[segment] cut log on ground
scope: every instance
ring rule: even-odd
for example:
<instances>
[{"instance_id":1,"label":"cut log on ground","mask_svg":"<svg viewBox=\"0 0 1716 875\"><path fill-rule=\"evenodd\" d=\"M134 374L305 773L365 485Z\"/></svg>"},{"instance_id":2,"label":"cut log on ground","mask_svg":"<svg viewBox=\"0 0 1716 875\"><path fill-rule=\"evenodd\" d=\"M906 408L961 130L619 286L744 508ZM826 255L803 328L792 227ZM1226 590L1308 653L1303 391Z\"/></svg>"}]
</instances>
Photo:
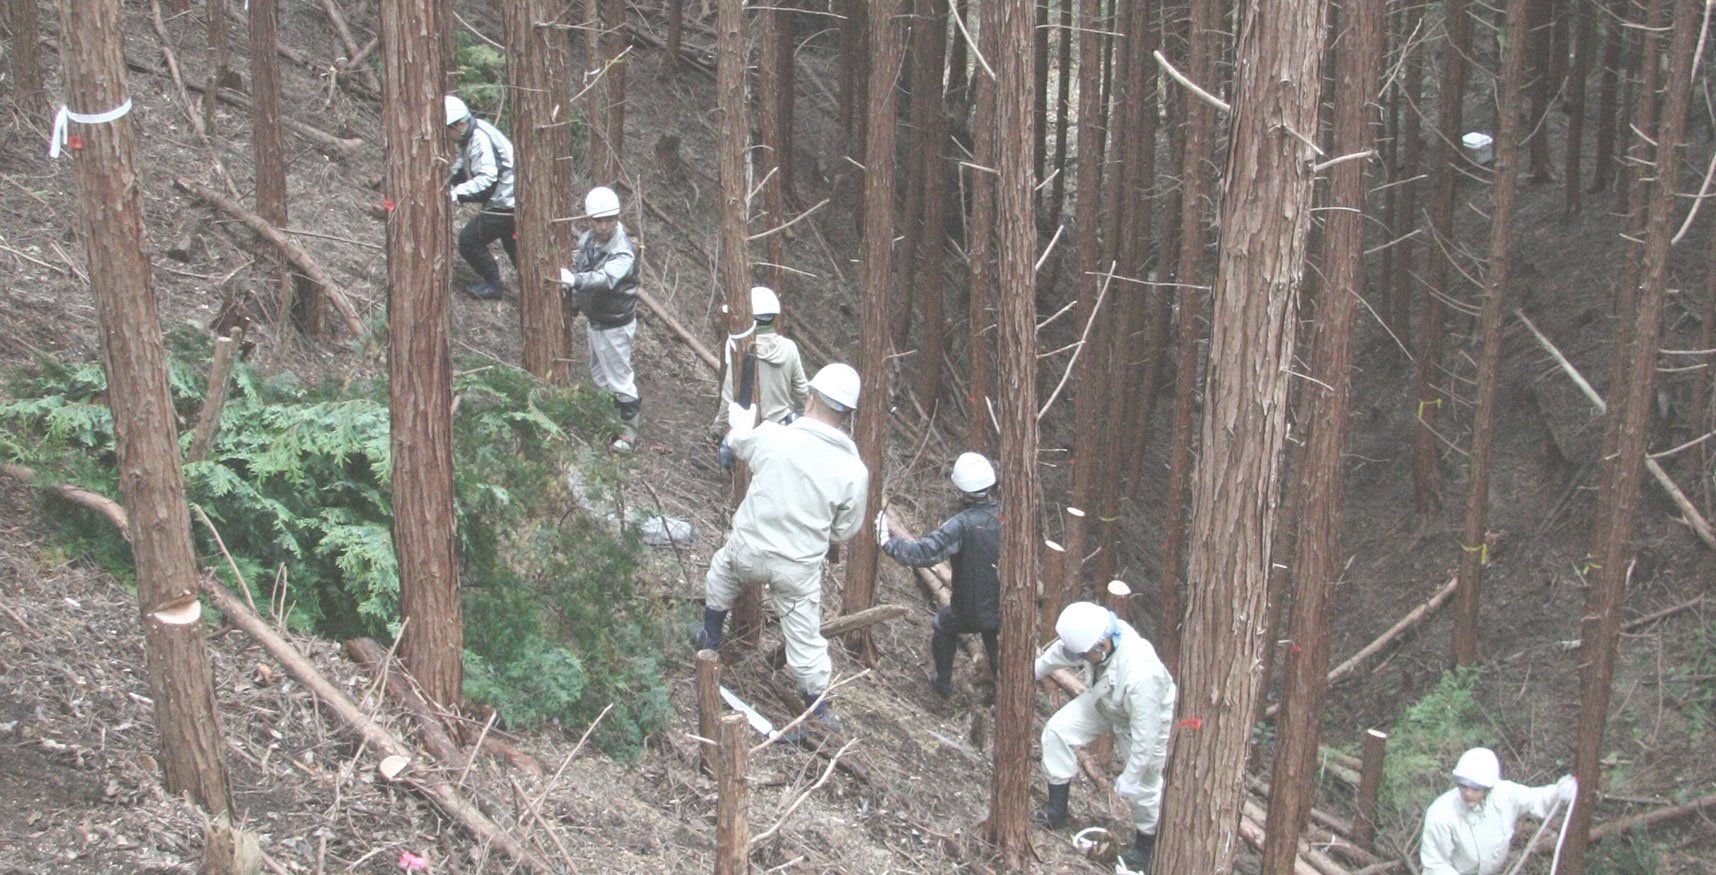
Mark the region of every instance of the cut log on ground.
<instances>
[{"instance_id":1,"label":"cut log on ground","mask_svg":"<svg viewBox=\"0 0 1716 875\"><path fill-rule=\"evenodd\" d=\"M880 623L904 617L909 611L904 605L879 605L852 614L840 616L823 623L819 631L824 638L833 639L865 629ZM777 668L785 665L785 651L784 645L776 647L769 657L769 664Z\"/></svg>"},{"instance_id":2,"label":"cut log on ground","mask_svg":"<svg viewBox=\"0 0 1716 875\"><path fill-rule=\"evenodd\" d=\"M325 677L289 642L277 634L211 574L204 574L201 581L203 591L213 605L231 622L263 646L296 679L332 710L345 726L377 754L409 763L414 759L414 752L368 716ZM433 770L408 766L402 771L385 777L410 787L435 804L467 830L481 843L489 844L509 859L534 872L549 872L553 870L507 831L492 821Z\"/></svg>"},{"instance_id":3,"label":"cut log on ground","mask_svg":"<svg viewBox=\"0 0 1716 875\"><path fill-rule=\"evenodd\" d=\"M297 269L320 287L352 334L359 336L365 333L365 326L350 300L313 258L272 224L215 191L188 179L178 178L173 182L177 188L219 209L242 222L254 232L278 248Z\"/></svg>"}]
</instances>

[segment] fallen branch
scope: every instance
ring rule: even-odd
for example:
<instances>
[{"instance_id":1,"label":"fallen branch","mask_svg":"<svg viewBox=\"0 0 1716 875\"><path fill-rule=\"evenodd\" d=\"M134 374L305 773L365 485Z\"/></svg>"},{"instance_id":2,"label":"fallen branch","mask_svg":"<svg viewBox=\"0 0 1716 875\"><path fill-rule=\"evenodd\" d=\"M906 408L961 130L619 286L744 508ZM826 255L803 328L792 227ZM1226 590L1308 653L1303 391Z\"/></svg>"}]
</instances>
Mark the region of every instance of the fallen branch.
<instances>
[{"instance_id":1,"label":"fallen branch","mask_svg":"<svg viewBox=\"0 0 1716 875\"><path fill-rule=\"evenodd\" d=\"M832 775L841 758L851 747L857 743L857 739L848 740L833 756L816 782L802 792L786 808L773 826L750 839L749 846L754 847L777 834L788 818L813 792L824 785Z\"/></svg>"},{"instance_id":2,"label":"fallen branch","mask_svg":"<svg viewBox=\"0 0 1716 875\"><path fill-rule=\"evenodd\" d=\"M1387 630L1352 656L1328 672L1326 683L1332 685L1351 673L1363 662L1378 652L1400 635L1433 614L1451 598L1456 587L1457 579L1450 579L1432 597L1409 612ZM1264 718L1274 717L1279 711L1279 703L1266 709Z\"/></svg>"},{"instance_id":3,"label":"fallen branch","mask_svg":"<svg viewBox=\"0 0 1716 875\"><path fill-rule=\"evenodd\" d=\"M1699 539L1712 549L1716 549L1716 531L1672 480L1658 462L1647 454L1644 460L1645 467L1681 512L1685 521ZM1585 379L1576 368L1521 310L1515 309L1514 314L1528 329L1600 413L1607 413L1607 403Z\"/></svg>"},{"instance_id":4,"label":"fallen branch","mask_svg":"<svg viewBox=\"0 0 1716 875\"><path fill-rule=\"evenodd\" d=\"M231 196L235 198L239 196L235 185L223 164L208 135L203 117L190 100L165 28L158 0L150 0L150 9L153 26L158 38L159 48L175 89L184 107L193 133L208 151L213 170L223 183Z\"/></svg>"},{"instance_id":5,"label":"fallen branch","mask_svg":"<svg viewBox=\"0 0 1716 875\"><path fill-rule=\"evenodd\" d=\"M333 280L309 254L268 221L207 187L184 178L176 178L174 186L223 211L241 221L255 233L273 245L302 273L321 288L327 300L331 302L347 328L352 334L360 336L366 331L363 323L348 297L335 285Z\"/></svg>"},{"instance_id":6,"label":"fallen branch","mask_svg":"<svg viewBox=\"0 0 1716 875\"><path fill-rule=\"evenodd\" d=\"M343 138L283 114L280 120L283 127L338 157L343 159L352 157L368 148L368 143L361 138ZM215 98L220 102L251 112L252 104L248 98L222 87L216 90ZM192 83L184 83L187 89L200 94L206 92L206 87Z\"/></svg>"},{"instance_id":7,"label":"fallen branch","mask_svg":"<svg viewBox=\"0 0 1716 875\"><path fill-rule=\"evenodd\" d=\"M95 512L105 518L117 528L122 537L129 543L128 518L123 507L107 497L91 491L69 485L62 484L50 486L40 486L46 491L68 502ZM0 463L0 474L27 484L38 485L36 473L28 467L9 463Z\"/></svg>"},{"instance_id":8,"label":"fallen branch","mask_svg":"<svg viewBox=\"0 0 1716 875\"><path fill-rule=\"evenodd\" d=\"M387 651L371 638L354 638L343 643L343 647L348 656L360 665L382 676L389 693L411 711L417 719L422 740L427 748L448 767L461 769L468 768L468 759L447 733L440 719L404 673L396 670L391 666Z\"/></svg>"},{"instance_id":9,"label":"fallen branch","mask_svg":"<svg viewBox=\"0 0 1716 875\"><path fill-rule=\"evenodd\" d=\"M209 600L228 620L258 642L297 680L307 688L335 714L363 743L385 758L398 758L406 763L404 770L384 777L410 787L434 803L482 843L492 845L508 858L532 871L549 872L551 868L463 797L433 770L411 767L414 763L413 751L367 715L319 672L293 645L270 629L264 621L245 606L211 574L201 577L202 590Z\"/></svg>"},{"instance_id":10,"label":"fallen branch","mask_svg":"<svg viewBox=\"0 0 1716 875\"><path fill-rule=\"evenodd\" d=\"M362 65L363 50L359 48L335 0L323 0L323 7L338 36L346 50L346 58L336 59L334 65L342 77L356 71L366 88L377 93L381 92L381 87L374 74L367 66Z\"/></svg>"},{"instance_id":11,"label":"fallen branch","mask_svg":"<svg viewBox=\"0 0 1716 875\"><path fill-rule=\"evenodd\" d=\"M688 330L668 311L644 290L640 289L636 292L638 299L705 363L712 371L720 372L720 363L716 358L702 343L697 337Z\"/></svg>"},{"instance_id":12,"label":"fallen branch","mask_svg":"<svg viewBox=\"0 0 1716 875\"><path fill-rule=\"evenodd\" d=\"M1306 865L1310 871L1324 875L1352 875L1347 869L1300 838L1297 844L1297 857L1294 868L1297 873L1301 864ZM1266 820L1266 814L1263 808L1254 801L1248 799L1242 804L1242 822L1249 821L1258 831L1263 831Z\"/></svg>"}]
</instances>

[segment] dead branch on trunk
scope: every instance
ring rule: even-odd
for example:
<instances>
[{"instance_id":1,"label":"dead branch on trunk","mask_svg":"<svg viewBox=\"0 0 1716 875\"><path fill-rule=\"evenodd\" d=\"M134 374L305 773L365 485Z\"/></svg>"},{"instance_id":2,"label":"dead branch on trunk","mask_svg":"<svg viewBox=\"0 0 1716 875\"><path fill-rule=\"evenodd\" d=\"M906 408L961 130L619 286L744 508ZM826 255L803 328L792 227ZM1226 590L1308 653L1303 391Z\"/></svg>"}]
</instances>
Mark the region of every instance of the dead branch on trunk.
<instances>
[{"instance_id":1,"label":"dead branch on trunk","mask_svg":"<svg viewBox=\"0 0 1716 875\"><path fill-rule=\"evenodd\" d=\"M360 336L365 333L365 326L350 300L313 258L277 228L257 215L207 187L182 177L174 180L176 187L241 221L254 232L275 246L306 276L320 287L351 333Z\"/></svg>"}]
</instances>

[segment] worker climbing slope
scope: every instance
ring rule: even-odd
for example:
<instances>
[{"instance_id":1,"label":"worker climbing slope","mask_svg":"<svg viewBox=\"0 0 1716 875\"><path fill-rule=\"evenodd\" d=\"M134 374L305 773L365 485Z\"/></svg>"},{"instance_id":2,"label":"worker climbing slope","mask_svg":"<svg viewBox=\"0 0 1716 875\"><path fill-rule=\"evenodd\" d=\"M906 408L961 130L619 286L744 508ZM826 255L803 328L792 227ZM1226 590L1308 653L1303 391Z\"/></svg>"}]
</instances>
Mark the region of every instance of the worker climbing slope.
<instances>
[{"instance_id":1,"label":"worker climbing slope","mask_svg":"<svg viewBox=\"0 0 1716 875\"><path fill-rule=\"evenodd\" d=\"M825 365L809 382L810 395L804 415L787 426L767 421L757 424L757 407L730 404L728 442L737 458L748 464L753 475L746 495L734 515L731 534L709 563L702 627L694 640L699 649L718 649L723 638L725 620L743 585L762 584L780 620L788 667L799 682L807 707L827 690L832 674L826 639L821 636L822 568L831 543L845 542L859 530L865 519L869 472L844 429L858 403L861 382L856 371L844 363ZM841 724L826 701L817 706L814 717L825 727L837 731Z\"/></svg>"},{"instance_id":2,"label":"worker climbing slope","mask_svg":"<svg viewBox=\"0 0 1716 875\"><path fill-rule=\"evenodd\" d=\"M458 96L446 95L444 101L448 138L454 142L457 154L451 169L449 192L453 204L474 203L482 208L459 232L458 250L481 281L465 289L473 297L486 300L500 299L504 289L498 264L489 251L489 246L497 239L516 270L517 262L514 207L514 149L509 139L492 124L473 115L467 105Z\"/></svg>"}]
</instances>

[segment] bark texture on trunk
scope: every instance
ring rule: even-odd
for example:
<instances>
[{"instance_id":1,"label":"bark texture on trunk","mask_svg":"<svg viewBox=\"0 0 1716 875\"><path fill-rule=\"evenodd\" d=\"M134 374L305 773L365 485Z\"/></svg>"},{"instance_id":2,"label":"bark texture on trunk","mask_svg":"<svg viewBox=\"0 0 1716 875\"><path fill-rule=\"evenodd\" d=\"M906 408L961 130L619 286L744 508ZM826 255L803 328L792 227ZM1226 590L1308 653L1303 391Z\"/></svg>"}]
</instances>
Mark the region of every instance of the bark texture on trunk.
<instances>
[{"instance_id":1,"label":"bark texture on trunk","mask_svg":"<svg viewBox=\"0 0 1716 875\"><path fill-rule=\"evenodd\" d=\"M1169 455L1169 480L1164 521L1160 581L1160 647L1165 664L1171 669L1179 665L1182 561L1187 531L1187 502L1192 482L1193 414L1199 367L1200 318L1206 304L1204 263L1207 241L1205 225L1214 191L1214 108L1196 97L1186 96L1183 103L1185 118L1181 174L1181 189L1176 286L1180 302L1177 341L1178 356ZM1217 0L1191 0L1189 8L1187 76L1206 90L1214 89L1220 18Z\"/></svg>"},{"instance_id":2,"label":"bark texture on trunk","mask_svg":"<svg viewBox=\"0 0 1716 875\"><path fill-rule=\"evenodd\" d=\"M1239 842L1238 827L1245 794L1245 760L1263 652L1272 532L1287 433L1287 396L1295 342L1297 291L1302 278L1311 213L1313 151L1306 139L1317 130L1325 25L1323 0L1265 0L1245 16L1238 44L1227 189L1221 211L1222 240L1213 292L1213 319L1192 524L1179 714L1184 730L1175 741L1179 772L1168 781L1156 868L1165 872L1231 873Z\"/></svg>"},{"instance_id":3,"label":"bark texture on trunk","mask_svg":"<svg viewBox=\"0 0 1716 875\"><path fill-rule=\"evenodd\" d=\"M751 350L753 318L748 294L752 283L748 252L749 209L747 195L751 184L746 161L749 133L745 96L745 69L748 59L743 0L720 0L717 9L717 100L720 118L718 128L718 178L722 194L718 279L727 311L723 327L729 337L739 338L725 344L722 362L730 374L740 374L744 357ZM745 585L733 607L732 637L743 649L756 649L763 620L760 585ZM748 466L740 461L735 470L731 505L736 509L745 496L749 479Z\"/></svg>"},{"instance_id":4,"label":"bark texture on trunk","mask_svg":"<svg viewBox=\"0 0 1716 875\"><path fill-rule=\"evenodd\" d=\"M249 9L249 40L251 57L252 147L254 165L256 214L273 226L285 230L289 222L281 112L277 34L278 19L275 0L252 0ZM291 272L282 267L276 270L279 331L283 332L294 319L309 334L317 333L320 320L315 318L319 302L314 299L299 301L296 297L298 284ZM278 264L285 265L288 260L282 252L274 257ZM312 289L312 284L304 283L303 288Z\"/></svg>"},{"instance_id":5,"label":"bark texture on trunk","mask_svg":"<svg viewBox=\"0 0 1716 875\"><path fill-rule=\"evenodd\" d=\"M881 510L883 475L883 435L888 421L889 393L886 367L889 335L888 308L892 293L892 268L896 85L905 52L898 19L899 0L873 0L869 5L869 29L873 54L870 58L863 200L864 215L861 276L860 374L863 388L855 421L855 438L861 457L870 472L867 508ZM875 605L879 549L872 526L863 526L850 543L842 614L851 614ZM875 653L868 631L850 636L846 640L860 659L873 664Z\"/></svg>"},{"instance_id":6,"label":"bark texture on trunk","mask_svg":"<svg viewBox=\"0 0 1716 875\"><path fill-rule=\"evenodd\" d=\"M1653 391L1664 298L1668 281L1668 257L1679 174L1676 153L1682 143L1690 94L1692 49L1698 29L1698 0L1676 0L1670 39L1667 90L1660 125L1655 130L1655 183L1649 203L1637 298L1633 307L1623 313L1616 331L1630 335L1629 356L1614 360L1626 370L1617 374L1610 395L1607 430L1615 433L1615 454L1605 457L1607 491L1600 495L1593 542L1603 545L1603 552L1593 557L1595 581L1588 594L1582 633L1586 663L1581 674L1581 703L1574 748L1574 771L1579 779L1578 796L1567 832L1567 845L1561 872L1583 875L1597 790L1602 770L1602 743L1608 712L1625 591L1636 551L1633 535L1654 395Z\"/></svg>"},{"instance_id":7,"label":"bark texture on trunk","mask_svg":"<svg viewBox=\"0 0 1716 875\"><path fill-rule=\"evenodd\" d=\"M519 313L524 369L543 381L564 385L570 380L570 340L565 324L564 295L558 281L558 268L569 256L572 243L571 226L555 220L574 204L570 163L556 160L566 144L563 125L572 113L570 48L566 31L553 26L558 11L545 0L517 0L505 6L509 82L515 104L513 134L519 178L530 183L516 188L516 224L519 283Z\"/></svg>"},{"instance_id":8,"label":"bark texture on trunk","mask_svg":"<svg viewBox=\"0 0 1716 875\"><path fill-rule=\"evenodd\" d=\"M1330 646L1329 601L1341 573L1341 526L1350 396L1353 327L1363 284L1364 216L1367 160L1349 160L1330 169L1328 209L1324 221L1322 271L1326 285L1313 330L1312 379L1302 383L1301 408L1310 420L1303 462L1295 472L1298 526L1292 564L1294 587L1280 702L1284 705L1277 727L1278 744L1271 782L1262 870L1269 873L1291 871L1314 794ZM1386 9L1384 0L1344 0L1341 9L1342 40L1337 52L1332 154L1349 155L1370 150Z\"/></svg>"},{"instance_id":9,"label":"bark texture on trunk","mask_svg":"<svg viewBox=\"0 0 1716 875\"><path fill-rule=\"evenodd\" d=\"M394 206L387 224L387 252L390 414L391 418L393 535L400 577L400 614L406 625L398 652L429 700L448 708L459 704L462 676L462 628L456 552L452 470L450 320L451 240L445 182L450 164L440 72L448 65L441 34L454 26L446 0L382 0L380 5L383 63L383 100L386 141L385 190Z\"/></svg>"},{"instance_id":10,"label":"bark texture on trunk","mask_svg":"<svg viewBox=\"0 0 1716 875\"><path fill-rule=\"evenodd\" d=\"M1112 269L1112 263L1103 263L1099 234L1102 212L1104 140L1107 134L1102 118L1100 84L1104 47L1102 9L1098 0L1083 0L1079 19L1078 62L1079 77L1077 179L1074 218L1074 283L1078 331L1089 331L1076 355L1073 467L1070 501L1074 510L1066 515L1063 551L1055 555L1055 567L1047 576L1043 615L1054 618L1066 603L1083 597L1083 557L1088 553L1089 527L1092 518L1102 442L1102 415L1108 406L1109 364L1100 354L1109 336L1108 314L1114 312L1106 294L1110 290L1100 275ZM1064 164L1057 146L1057 168Z\"/></svg>"},{"instance_id":11,"label":"bark texture on trunk","mask_svg":"<svg viewBox=\"0 0 1716 875\"><path fill-rule=\"evenodd\" d=\"M1481 347L1478 362L1475 410L1463 531L1454 604L1453 660L1458 666L1471 666L1478 662L1478 621L1483 565L1487 559L1486 528L1490 478L1494 450L1503 332L1510 262L1509 256L1522 131L1520 102L1523 97L1528 41L1523 38L1531 0L1508 0L1505 22L1506 46L1504 50L1491 198L1491 223L1484 299L1480 322Z\"/></svg>"},{"instance_id":12,"label":"bark texture on trunk","mask_svg":"<svg viewBox=\"0 0 1716 875\"><path fill-rule=\"evenodd\" d=\"M997 689L995 741L988 834L1011 870L1021 870L1032 855L1027 822L1029 763L1035 685L1031 683L1037 621L1037 517L1028 511L1038 499L1034 277L1037 244L1034 211L1035 180L1031 168L1031 9L1024 0L1000 3L992 20L998 37L993 63L997 70L995 127L998 134L997 217L1000 288L998 316L1000 363L997 412L1001 421L1000 476L1003 505L1017 509L1003 524L1000 560L1002 611L1000 682Z\"/></svg>"},{"instance_id":13,"label":"bark texture on trunk","mask_svg":"<svg viewBox=\"0 0 1716 875\"><path fill-rule=\"evenodd\" d=\"M975 91L974 126L974 168L965 168L966 184L970 189L971 211L965 228L968 254L968 305L967 316L969 368L966 441L968 450L988 455L992 450L990 407L995 372L994 333L988 329L994 324L995 279L996 187L995 165L998 133L994 124L997 82L979 67L972 76ZM978 32L980 54L992 65L997 63L998 38L994 32L998 21L992 1L977 6L981 21Z\"/></svg>"},{"instance_id":14,"label":"bark texture on trunk","mask_svg":"<svg viewBox=\"0 0 1716 875\"><path fill-rule=\"evenodd\" d=\"M1435 427L1443 404L1441 389L1444 297L1450 296L1451 259L1454 237L1455 186L1461 170L1455 164L1463 159L1455 149L1460 137L1471 40L1471 23L1466 0L1450 0L1443 6L1447 33L1440 84L1438 129L1433 156L1434 189L1430 209L1430 232L1434 247L1427 268L1429 280L1416 347L1417 418L1421 421L1413 433L1412 466L1415 508L1422 521L1439 504L1439 442Z\"/></svg>"},{"instance_id":15,"label":"bark texture on trunk","mask_svg":"<svg viewBox=\"0 0 1716 875\"><path fill-rule=\"evenodd\" d=\"M108 382L107 400L113 416L120 491L127 515L144 636L144 651L163 776L169 794L184 794L213 815L231 814L233 806L208 652L198 608L198 581L164 346L146 247L143 202L137 173L135 124L130 113L105 124L71 124L70 133L82 142L68 153L75 169L81 231L86 241L91 289L97 310L101 351ZM66 107L90 116L119 108L129 99L124 70L122 9L118 0L66 0L59 13ZM176 612L191 610L189 622Z\"/></svg>"},{"instance_id":16,"label":"bark texture on trunk","mask_svg":"<svg viewBox=\"0 0 1716 875\"><path fill-rule=\"evenodd\" d=\"M38 47L40 33L37 0L7 0L6 19L9 36L8 47L12 57L10 66L15 83L13 87L20 109L30 115L38 118L47 115L48 106Z\"/></svg>"}]
</instances>

